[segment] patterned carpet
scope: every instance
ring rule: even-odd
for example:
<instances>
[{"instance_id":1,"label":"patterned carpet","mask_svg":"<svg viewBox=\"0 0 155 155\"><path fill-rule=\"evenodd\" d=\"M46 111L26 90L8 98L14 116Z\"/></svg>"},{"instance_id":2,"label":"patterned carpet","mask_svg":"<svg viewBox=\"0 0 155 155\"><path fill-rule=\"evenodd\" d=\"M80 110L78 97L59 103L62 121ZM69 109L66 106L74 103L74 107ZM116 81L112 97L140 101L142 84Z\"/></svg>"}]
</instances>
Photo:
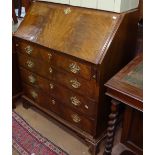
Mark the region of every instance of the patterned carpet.
<instances>
[{"instance_id":1,"label":"patterned carpet","mask_svg":"<svg viewBox=\"0 0 155 155\"><path fill-rule=\"evenodd\" d=\"M15 112L12 112L12 140L13 140L12 144L14 149L21 155L68 155L68 153L67 153L50 141L44 137L38 132L34 129L20 116Z\"/></svg>"}]
</instances>

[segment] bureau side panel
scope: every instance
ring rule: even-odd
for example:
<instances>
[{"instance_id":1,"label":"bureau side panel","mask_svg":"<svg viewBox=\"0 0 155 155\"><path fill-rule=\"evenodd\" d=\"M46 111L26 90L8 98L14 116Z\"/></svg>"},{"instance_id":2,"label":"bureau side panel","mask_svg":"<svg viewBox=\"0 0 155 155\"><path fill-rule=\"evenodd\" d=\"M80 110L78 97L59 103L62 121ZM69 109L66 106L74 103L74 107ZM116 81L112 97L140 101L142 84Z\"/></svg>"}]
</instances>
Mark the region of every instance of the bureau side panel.
<instances>
[{"instance_id":1,"label":"bureau side panel","mask_svg":"<svg viewBox=\"0 0 155 155\"><path fill-rule=\"evenodd\" d=\"M108 115L110 111L110 103L109 99L105 94L106 88L105 90L104 84L115 74L133 58L135 52L137 33L138 13L138 11L134 11L127 14L125 14L119 27L111 41L113 41L112 42L105 56L102 61L101 65L99 67L99 71L100 77L99 81L100 89L99 101L98 118L98 128L97 126L98 133L105 130L107 126L107 123Z\"/></svg>"}]
</instances>

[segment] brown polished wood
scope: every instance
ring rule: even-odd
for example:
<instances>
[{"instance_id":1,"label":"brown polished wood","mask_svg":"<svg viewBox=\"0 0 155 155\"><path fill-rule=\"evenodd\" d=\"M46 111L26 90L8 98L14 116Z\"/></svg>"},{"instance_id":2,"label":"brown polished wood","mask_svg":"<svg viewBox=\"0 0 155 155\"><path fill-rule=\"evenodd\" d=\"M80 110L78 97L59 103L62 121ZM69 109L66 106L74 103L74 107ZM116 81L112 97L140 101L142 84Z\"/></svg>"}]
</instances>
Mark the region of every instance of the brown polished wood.
<instances>
[{"instance_id":1,"label":"brown polished wood","mask_svg":"<svg viewBox=\"0 0 155 155\"><path fill-rule=\"evenodd\" d=\"M106 155L110 155L111 153L111 152L113 145L115 130L118 117L118 105L121 103L115 100L112 100L111 103L112 104L111 107L111 112L109 116L108 127L107 129L106 142L104 154Z\"/></svg>"},{"instance_id":2,"label":"brown polished wood","mask_svg":"<svg viewBox=\"0 0 155 155\"><path fill-rule=\"evenodd\" d=\"M124 68L115 76L104 85L107 87L108 87L106 94L109 96L114 97L116 97L116 99L140 111L143 111L143 83L142 79L143 75L142 70L141 72L143 66L142 65L143 58L142 54L140 54ZM131 75L134 74L133 76Z\"/></svg>"},{"instance_id":3,"label":"brown polished wood","mask_svg":"<svg viewBox=\"0 0 155 155\"><path fill-rule=\"evenodd\" d=\"M22 6L23 7L25 8L25 12L27 12L32 2L31 0L17 0L18 6L18 17L21 17Z\"/></svg>"},{"instance_id":4,"label":"brown polished wood","mask_svg":"<svg viewBox=\"0 0 155 155\"><path fill-rule=\"evenodd\" d=\"M17 25L18 21L15 11L15 3L14 5L15 1L13 0L12 1L12 18L15 25L16 23Z\"/></svg>"},{"instance_id":5,"label":"brown polished wood","mask_svg":"<svg viewBox=\"0 0 155 155\"><path fill-rule=\"evenodd\" d=\"M102 141L106 131L108 114L110 110L110 105L106 104L107 98L103 93L105 90L104 83L112 76L132 58L134 54L130 49L134 49L137 30L138 16L138 10L133 10L126 13L120 14L90 9L81 8L45 2L33 2L22 23L14 35L16 41L16 45L24 93L23 98L43 111L56 119L57 121L66 126L90 145L90 149L94 155L97 153L99 143ZM58 103L53 111L51 103L53 99ZM66 9L70 8L71 12L66 13Z\"/></svg>"},{"instance_id":6,"label":"brown polished wood","mask_svg":"<svg viewBox=\"0 0 155 155\"><path fill-rule=\"evenodd\" d=\"M143 113L134 109L130 107L126 107L124 116L123 121L123 127L121 139L121 143L122 143L129 148L134 152L139 155L143 155Z\"/></svg>"},{"instance_id":7,"label":"brown polished wood","mask_svg":"<svg viewBox=\"0 0 155 155\"><path fill-rule=\"evenodd\" d=\"M21 0L22 2L22 6L26 7L25 8L26 13L27 12L32 2L32 0Z\"/></svg>"},{"instance_id":8,"label":"brown polished wood","mask_svg":"<svg viewBox=\"0 0 155 155\"><path fill-rule=\"evenodd\" d=\"M72 107L77 110L83 113L83 114L87 113L89 115L93 117L93 116L97 115L97 107L96 103L92 100L89 100L91 99L85 97L85 98L78 94L65 87L62 87L61 85L54 81L46 80L46 79L39 76L33 73L28 71L28 70L21 68L20 67L21 73L21 77L23 82L27 84L35 87L40 89L49 95L50 94L62 102L62 103ZM75 102L78 101L77 103Z\"/></svg>"},{"instance_id":9,"label":"brown polished wood","mask_svg":"<svg viewBox=\"0 0 155 155\"><path fill-rule=\"evenodd\" d=\"M60 69L62 69L68 71L70 73L76 74L76 75L84 78L88 80L90 80L90 79L92 75L92 70L91 66L85 63L80 63L76 61L74 61L74 59L69 58L59 53L56 53L54 50L52 51L47 48L34 44L30 42L25 41L21 40L23 41L19 41L15 42L18 43L18 51L29 56L30 55L32 57L45 62L45 63L49 63L49 64L54 66ZM26 52L28 44L33 51L34 52L28 53ZM80 68L76 73L73 69L74 66L78 66Z\"/></svg>"},{"instance_id":10,"label":"brown polished wood","mask_svg":"<svg viewBox=\"0 0 155 155\"><path fill-rule=\"evenodd\" d=\"M140 20L143 19L143 0L140 0L139 5L139 18Z\"/></svg>"},{"instance_id":11,"label":"brown polished wood","mask_svg":"<svg viewBox=\"0 0 155 155\"><path fill-rule=\"evenodd\" d=\"M106 53L108 46L108 42L112 39L115 32L120 25L121 21L125 17L126 13L122 14L111 13L107 12L99 11L88 9L74 7L70 7L71 9L71 13L66 15L64 11L68 6L64 5L44 3L38 2L36 6L34 3L29 12L25 18L24 22L22 22L20 28L15 34L20 38L31 41L54 50L62 52L89 62L97 64L102 62L102 60ZM48 39L46 38L48 33ZM132 27L129 28L132 29ZM34 30L35 27L35 32Z\"/></svg>"},{"instance_id":12,"label":"brown polished wood","mask_svg":"<svg viewBox=\"0 0 155 155\"><path fill-rule=\"evenodd\" d=\"M12 96L13 108L17 107L16 106L15 103L17 99L21 96L22 92L22 89L20 75L18 61L17 56L15 43L14 42L14 38L12 41Z\"/></svg>"},{"instance_id":13,"label":"brown polished wood","mask_svg":"<svg viewBox=\"0 0 155 155\"><path fill-rule=\"evenodd\" d=\"M125 150L125 151L122 152L121 155L135 155L133 152Z\"/></svg>"},{"instance_id":14,"label":"brown polished wood","mask_svg":"<svg viewBox=\"0 0 155 155\"><path fill-rule=\"evenodd\" d=\"M108 88L107 89L106 95L111 96L112 100L116 100L116 102L119 102L126 105L125 110L125 112L123 118L123 124L122 131L121 142L131 149L134 153L139 155L143 154L143 58L142 54L140 54L135 58L126 66L119 72L104 85ZM114 134L110 137L109 135L109 131L107 130L107 140L104 155L110 155L112 150ZM110 128L110 124L111 120L109 120L109 126ZM115 129L115 126L112 128ZM113 133L115 133L114 129Z\"/></svg>"},{"instance_id":15,"label":"brown polished wood","mask_svg":"<svg viewBox=\"0 0 155 155\"><path fill-rule=\"evenodd\" d=\"M68 74L68 72L63 72L56 69L51 65L45 62L41 61L38 60L28 56L26 56L22 54L18 54L19 58L19 64L23 67L30 70L30 71L34 72L39 75L50 80L52 80L56 81L65 86L79 93L84 95L84 94L88 96L88 97L95 98L95 100L98 96L98 87L95 80L86 81L86 80L76 76L72 74ZM42 66L42 68L39 67Z\"/></svg>"}]
</instances>

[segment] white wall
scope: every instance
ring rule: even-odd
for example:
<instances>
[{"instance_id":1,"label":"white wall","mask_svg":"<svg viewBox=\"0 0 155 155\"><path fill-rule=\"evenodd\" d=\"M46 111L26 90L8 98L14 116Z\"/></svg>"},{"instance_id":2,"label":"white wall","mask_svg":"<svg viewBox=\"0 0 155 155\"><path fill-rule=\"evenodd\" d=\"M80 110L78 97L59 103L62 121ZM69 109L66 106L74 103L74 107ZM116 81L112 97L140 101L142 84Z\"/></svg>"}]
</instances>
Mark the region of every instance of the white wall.
<instances>
[{"instance_id":1,"label":"white wall","mask_svg":"<svg viewBox=\"0 0 155 155\"><path fill-rule=\"evenodd\" d=\"M139 1L140 0L39 0L41 1L45 1L64 4L69 4L75 6L79 6L88 8L92 8L101 10L105 10L109 11L118 12L118 13L127 11L138 7Z\"/></svg>"}]
</instances>

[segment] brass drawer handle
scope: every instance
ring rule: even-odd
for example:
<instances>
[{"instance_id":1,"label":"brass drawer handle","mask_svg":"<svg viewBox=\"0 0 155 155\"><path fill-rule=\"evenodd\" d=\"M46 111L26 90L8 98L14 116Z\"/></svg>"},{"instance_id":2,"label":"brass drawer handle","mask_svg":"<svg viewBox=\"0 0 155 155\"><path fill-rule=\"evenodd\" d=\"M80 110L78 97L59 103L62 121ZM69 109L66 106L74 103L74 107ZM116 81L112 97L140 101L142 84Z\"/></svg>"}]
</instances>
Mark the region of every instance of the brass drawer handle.
<instances>
[{"instance_id":1,"label":"brass drawer handle","mask_svg":"<svg viewBox=\"0 0 155 155\"><path fill-rule=\"evenodd\" d=\"M75 74L79 72L80 71L80 67L75 63L71 63L69 66L71 72Z\"/></svg>"},{"instance_id":2,"label":"brass drawer handle","mask_svg":"<svg viewBox=\"0 0 155 155\"><path fill-rule=\"evenodd\" d=\"M38 96L38 94L34 91L32 91L30 92L33 98L36 99Z\"/></svg>"},{"instance_id":3,"label":"brass drawer handle","mask_svg":"<svg viewBox=\"0 0 155 155\"><path fill-rule=\"evenodd\" d=\"M49 71L51 74L53 71L53 70L50 66Z\"/></svg>"},{"instance_id":4,"label":"brass drawer handle","mask_svg":"<svg viewBox=\"0 0 155 155\"><path fill-rule=\"evenodd\" d=\"M32 53L33 49L29 44L25 49L26 53L30 55Z\"/></svg>"},{"instance_id":5,"label":"brass drawer handle","mask_svg":"<svg viewBox=\"0 0 155 155\"><path fill-rule=\"evenodd\" d=\"M50 88L53 89L54 88L54 84L52 83L50 83Z\"/></svg>"},{"instance_id":6,"label":"brass drawer handle","mask_svg":"<svg viewBox=\"0 0 155 155\"><path fill-rule=\"evenodd\" d=\"M72 114L71 116L73 121L76 123L78 123L82 120L81 119L77 114Z\"/></svg>"},{"instance_id":7,"label":"brass drawer handle","mask_svg":"<svg viewBox=\"0 0 155 155\"><path fill-rule=\"evenodd\" d=\"M77 88L76 89L80 87L81 85L75 78L74 80L70 80L70 82L73 88Z\"/></svg>"},{"instance_id":8,"label":"brass drawer handle","mask_svg":"<svg viewBox=\"0 0 155 155\"><path fill-rule=\"evenodd\" d=\"M54 99L51 101L54 106L56 103L56 101Z\"/></svg>"},{"instance_id":9,"label":"brass drawer handle","mask_svg":"<svg viewBox=\"0 0 155 155\"><path fill-rule=\"evenodd\" d=\"M71 103L76 106L79 106L81 104L80 99L79 101L75 95L74 97L70 97Z\"/></svg>"},{"instance_id":10,"label":"brass drawer handle","mask_svg":"<svg viewBox=\"0 0 155 155\"><path fill-rule=\"evenodd\" d=\"M26 62L28 67L31 68L35 65L34 64L31 60L27 60L27 62Z\"/></svg>"},{"instance_id":11,"label":"brass drawer handle","mask_svg":"<svg viewBox=\"0 0 155 155\"><path fill-rule=\"evenodd\" d=\"M29 75L28 78L30 83L35 83L36 80L34 76L33 75Z\"/></svg>"}]
</instances>

